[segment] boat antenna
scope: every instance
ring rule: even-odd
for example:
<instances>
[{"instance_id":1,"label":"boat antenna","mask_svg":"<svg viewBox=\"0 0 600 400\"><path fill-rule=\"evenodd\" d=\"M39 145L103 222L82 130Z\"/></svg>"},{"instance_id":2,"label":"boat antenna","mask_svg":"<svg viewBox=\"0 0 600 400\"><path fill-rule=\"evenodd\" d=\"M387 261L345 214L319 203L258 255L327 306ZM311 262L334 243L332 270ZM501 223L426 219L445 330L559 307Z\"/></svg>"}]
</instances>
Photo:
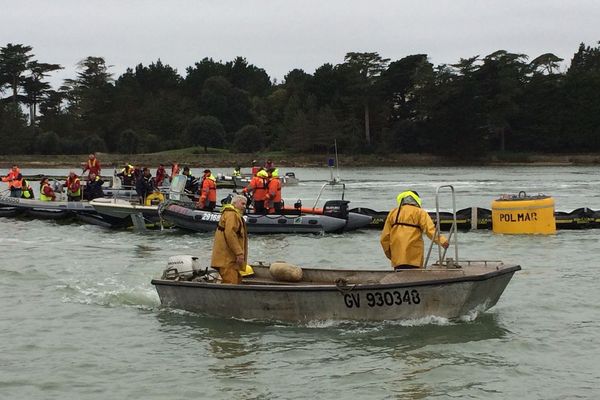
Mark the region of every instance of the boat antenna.
<instances>
[{"instance_id":1,"label":"boat antenna","mask_svg":"<svg viewBox=\"0 0 600 400\"><path fill-rule=\"evenodd\" d=\"M330 185L334 185L340 182L341 181L339 173L339 164L337 148L337 142L334 138L334 151L335 159L331 158L328 159L328 166L330 170L330 179L329 183ZM333 169L335 165L337 177L334 177L334 174Z\"/></svg>"},{"instance_id":2,"label":"boat antenna","mask_svg":"<svg viewBox=\"0 0 600 400\"><path fill-rule=\"evenodd\" d=\"M336 181L340 181L339 167L339 163L337 147L337 141L338 140L334 139L335 157L335 161L337 174Z\"/></svg>"}]
</instances>

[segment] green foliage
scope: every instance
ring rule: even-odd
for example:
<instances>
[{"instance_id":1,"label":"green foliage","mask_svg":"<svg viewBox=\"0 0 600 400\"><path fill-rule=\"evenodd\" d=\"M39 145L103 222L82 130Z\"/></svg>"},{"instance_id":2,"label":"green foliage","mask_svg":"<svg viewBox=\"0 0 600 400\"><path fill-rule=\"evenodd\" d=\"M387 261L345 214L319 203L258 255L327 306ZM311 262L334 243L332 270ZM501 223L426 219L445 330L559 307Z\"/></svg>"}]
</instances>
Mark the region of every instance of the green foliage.
<instances>
[{"instance_id":1,"label":"green foliage","mask_svg":"<svg viewBox=\"0 0 600 400\"><path fill-rule=\"evenodd\" d=\"M118 147L121 153L126 154L135 154L141 141L139 135L135 131L131 129L127 129L122 132L119 137Z\"/></svg>"},{"instance_id":2,"label":"green foliage","mask_svg":"<svg viewBox=\"0 0 600 400\"><path fill-rule=\"evenodd\" d=\"M53 155L62 154L62 150L60 139L58 135L54 132L50 131L42 133L36 138L35 145L36 149L36 153L41 154L49 154Z\"/></svg>"},{"instance_id":3,"label":"green foliage","mask_svg":"<svg viewBox=\"0 0 600 400\"><path fill-rule=\"evenodd\" d=\"M185 129L185 137L190 144L203 146L205 153L208 152L208 146L218 147L222 147L224 138L225 131L220 121L215 116L200 116L192 119Z\"/></svg>"},{"instance_id":4,"label":"green foliage","mask_svg":"<svg viewBox=\"0 0 600 400\"><path fill-rule=\"evenodd\" d=\"M249 153L256 152L262 150L264 145L263 141L264 136L258 127L254 125L247 125L236 132L234 141L232 146L232 150L236 152L243 153Z\"/></svg>"},{"instance_id":5,"label":"green foliage","mask_svg":"<svg viewBox=\"0 0 600 400\"><path fill-rule=\"evenodd\" d=\"M159 152L194 146L196 152L221 151L214 148L252 151L328 152L335 140L342 153L426 152L464 159L484 157L491 152L588 152L600 150L600 46L579 45L566 72L560 72L561 58L551 53L541 54L529 61L528 55L499 50L487 55L462 58L452 65L431 65L426 54L408 55L398 60L389 60L374 52L349 52L339 64L324 63L311 74L299 69L292 69L281 83L273 83L264 70L239 57L223 62L205 58L186 69L183 76L161 60L129 68L114 80L107 61L98 55L85 58L78 64L76 75L59 88L51 88L46 79L62 66L35 59L30 46L10 43L0 49L0 153L9 154L29 154L33 152L78 154L93 151L104 151L124 153Z\"/></svg>"}]
</instances>

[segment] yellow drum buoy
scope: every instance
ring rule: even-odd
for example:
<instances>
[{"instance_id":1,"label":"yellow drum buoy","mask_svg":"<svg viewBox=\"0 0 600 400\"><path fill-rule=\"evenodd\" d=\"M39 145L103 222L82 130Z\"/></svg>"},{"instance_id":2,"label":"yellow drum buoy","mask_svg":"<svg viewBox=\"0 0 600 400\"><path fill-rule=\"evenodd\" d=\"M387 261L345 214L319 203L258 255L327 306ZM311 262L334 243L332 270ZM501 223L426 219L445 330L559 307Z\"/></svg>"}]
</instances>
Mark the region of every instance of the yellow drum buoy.
<instances>
[{"instance_id":1,"label":"yellow drum buoy","mask_svg":"<svg viewBox=\"0 0 600 400\"><path fill-rule=\"evenodd\" d=\"M527 196L525 192L520 192L518 196L504 196L492 202L492 213L493 233L516 234L552 234L556 233L556 226L554 212L555 211L553 198L545 195Z\"/></svg>"}]
</instances>

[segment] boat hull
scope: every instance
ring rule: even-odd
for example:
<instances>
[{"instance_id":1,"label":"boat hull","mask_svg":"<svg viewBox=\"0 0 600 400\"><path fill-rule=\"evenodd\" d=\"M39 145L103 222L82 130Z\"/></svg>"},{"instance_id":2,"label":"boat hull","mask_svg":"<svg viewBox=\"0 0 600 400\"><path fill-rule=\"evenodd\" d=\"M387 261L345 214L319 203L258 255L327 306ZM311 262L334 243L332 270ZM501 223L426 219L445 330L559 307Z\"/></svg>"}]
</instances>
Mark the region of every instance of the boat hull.
<instances>
[{"instance_id":1,"label":"boat hull","mask_svg":"<svg viewBox=\"0 0 600 400\"><path fill-rule=\"evenodd\" d=\"M447 270L438 274L435 270L388 272L372 272L393 278L391 283L384 283L386 278L366 284L347 283L349 271L330 271L325 273L336 273L345 281L345 285L335 284L253 284L252 279L246 279L242 285L232 285L159 279L152 280L163 306L219 317L259 320L274 320L294 322L337 320L368 321L411 320L433 316L454 319L475 312L482 312L495 305L515 272L521 270L519 266L504 267L490 267L483 273L471 275ZM401 277L406 273L406 280Z\"/></svg>"},{"instance_id":2,"label":"boat hull","mask_svg":"<svg viewBox=\"0 0 600 400\"><path fill-rule=\"evenodd\" d=\"M346 220L320 215L306 215L248 214L244 216L247 224L248 232L258 234L301 233L312 233L335 232L342 231L346 224ZM220 212L214 212L197 210L175 204L169 204L161 208L160 213L165 220L180 228L200 232L212 232L216 230L220 216Z\"/></svg>"}]
</instances>

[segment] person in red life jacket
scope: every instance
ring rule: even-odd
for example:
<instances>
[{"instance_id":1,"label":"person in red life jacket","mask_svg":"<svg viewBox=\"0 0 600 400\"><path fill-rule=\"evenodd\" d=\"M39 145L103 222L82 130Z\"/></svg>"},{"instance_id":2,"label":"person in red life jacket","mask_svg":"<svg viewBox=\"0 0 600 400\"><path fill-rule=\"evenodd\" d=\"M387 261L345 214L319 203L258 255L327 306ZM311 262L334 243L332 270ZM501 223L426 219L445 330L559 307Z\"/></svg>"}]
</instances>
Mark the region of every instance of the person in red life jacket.
<instances>
[{"instance_id":1,"label":"person in red life jacket","mask_svg":"<svg viewBox=\"0 0 600 400\"><path fill-rule=\"evenodd\" d=\"M25 178L24 179L20 173L18 178L21 182L22 192L21 198L33 200L35 198L33 189L29 183Z\"/></svg>"},{"instance_id":2,"label":"person in red life jacket","mask_svg":"<svg viewBox=\"0 0 600 400\"><path fill-rule=\"evenodd\" d=\"M163 164L161 163L157 169L155 176L155 181L157 188L163 185L164 179L169 177L168 176L165 169Z\"/></svg>"},{"instance_id":3,"label":"person in red life jacket","mask_svg":"<svg viewBox=\"0 0 600 400\"><path fill-rule=\"evenodd\" d=\"M22 177L20 173L20 170L16 164L11 168L6 176L2 178L2 182L6 182L8 184L10 192L10 197L15 197L20 198L22 194Z\"/></svg>"},{"instance_id":4,"label":"person in red life jacket","mask_svg":"<svg viewBox=\"0 0 600 400\"><path fill-rule=\"evenodd\" d=\"M45 201L54 201L56 198L54 191L50 185L49 182L48 178L45 177L41 179L40 184L40 200Z\"/></svg>"},{"instance_id":5,"label":"person in red life jacket","mask_svg":"<svg viewBox=\"0 0 600 400\"><path fill-rule=\"evenodd\" d=\"M84 174L87 170L88 172L88 181L89 179L89 174L93 173L96 175L100 175L101 171L101 166L99 161L96 157L95 153L91 153L88 157L86 164L83 169L82 174Z\"/></svg>"},{"instance_id":6,"label":"person in red life jacket","mask_svg":"<svg viewBox=\"0 0 600 400\"><path fill-rule=\"evenodd\" d=\"M82 188L81 183L79 177L72 170L66 180L65 185L67 189L67 197L68 201L80 201L82 198Z\"/></svg>"},{"instance_id":7,"label":"person in red life jacket","mask_svg":"<svg viewBox=\"0 0 600 400\"><path fill-rule=\"evenodd\" d=\"M253 177L263 168L259 166L257 160L253 160L252 163L251 173Z\"/></svg>"},{"instance_id":8,"label":"person in red life jacket","mask_svg":"<svg viewBox=\"0 0 600 400\"><path fill-rule=\"evenodd\" d=\"M267 208L270 213L281 213L283 206L282 198L281 193L281 182L279 178L279 173L278 169L272 169L269 173L269 178L268 189L266 197L265 208Z\"/></svg>"},{"instance_id":9,"label":"person in red life jacket","mask_svg":"<svg viewBox=\"0 0 600 400\"><path fill-rule=\"evenodd\" d=\"M217 195L216 191L217 187L216 183L216 179L209 169L205 169L201 185L200 194L200 198L197 205L197 208L209 211L213 211L216 205Z\"/></svg>"},{"instance_id":10,"label":"person in red life jacket","mask_svg":"<svg viewBox=\"0 0 600 400\"><path fill-rule=\"evenodd\" d=\"M180 167L179 167L178 163L175 162L171 164L171 174L170 176L172 180L174 176L178 175L180 171Z\"/></svg>"},{"instance_id":11,"label":"person in red life jacket","mask_svg":"<svg viewBox=\"0 0 600 400\"><path fill-rule=\"evenodd\" d=\"M91 172L89 176L89 181L87 182L85 191L84 196L86 200L90 201L96 198L100 198L104 197L104 193L102 187L104 181L98 176Z\"/></svg>"},{"instance_id":12,"label":"person in red life jacket","mask_svg":"<svg viewBox=\"0 0 600 400\"><path fill-rule=\"evenodd\" d=\"M274 169L274 165L272 161L270 159L265 162L264 169L268 171Z\"/></svg>"},{"instance_id":13,"label":"person in red life jacket","mask_svg":"<svg viewBox=\"0 0 600 400\"><path fill-rule=\"evenodd\" d=\"M265 205L265 201L268 189L268 174L265 170L260 170L251 180L249 184L242 190L244 194L248 193L252 193L252 197L254 206L254 211L257 213L262 213L266 212Z\"/></svg>"}]
</instances>

